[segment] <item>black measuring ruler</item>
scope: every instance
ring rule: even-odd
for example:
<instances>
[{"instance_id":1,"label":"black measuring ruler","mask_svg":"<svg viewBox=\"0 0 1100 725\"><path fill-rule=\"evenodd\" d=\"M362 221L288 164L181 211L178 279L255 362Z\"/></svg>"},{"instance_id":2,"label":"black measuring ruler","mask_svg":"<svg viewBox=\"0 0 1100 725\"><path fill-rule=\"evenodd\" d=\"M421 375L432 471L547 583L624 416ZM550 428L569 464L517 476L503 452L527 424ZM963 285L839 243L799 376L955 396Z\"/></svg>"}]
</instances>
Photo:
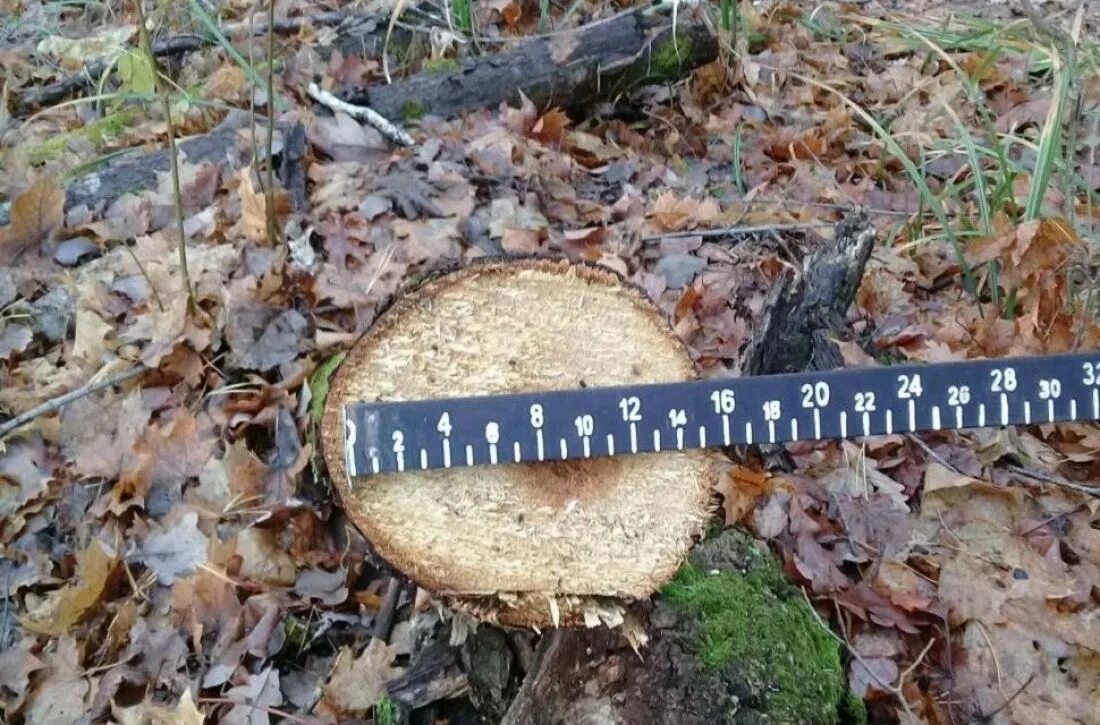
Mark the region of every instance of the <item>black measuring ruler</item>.
<instances>
[{"instance_id":1,"label":"black measuring ruler","mask_svg":"<svg viewBox=\"0 0 1100 725\"><path fill-rule=\"evenodd\" d=\"M349 475L588 458L735 445L846 438L921 431L1100 420L1100 352L906 365L707 380L397 402L350 402L344 405L346 460Z\"/></svg>"}]
</instances>

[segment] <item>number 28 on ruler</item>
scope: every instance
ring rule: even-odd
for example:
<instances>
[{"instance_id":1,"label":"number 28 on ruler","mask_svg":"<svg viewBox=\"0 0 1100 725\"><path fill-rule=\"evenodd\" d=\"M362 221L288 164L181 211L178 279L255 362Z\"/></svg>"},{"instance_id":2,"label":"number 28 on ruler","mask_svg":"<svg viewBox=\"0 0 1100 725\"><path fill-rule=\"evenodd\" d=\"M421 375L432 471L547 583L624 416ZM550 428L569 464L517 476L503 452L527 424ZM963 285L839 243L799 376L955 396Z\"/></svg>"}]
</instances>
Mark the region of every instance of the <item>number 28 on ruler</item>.
<instances>
[{"instance_id":1,"label":"number 28 on ruler","mask_svg":"<svg viewBox=\"0 0 1100 725\"><path fill-rule=\"evenodd\" d=\"M893 366L786 375L726 379L402 402L348 403L345 407L347 467L351 475L395 471L566 459L739 444L851 437L918 431L1100 419L1100 353L1090 353L1001 360L978 360L917 366Z\"/></svg>"}]
</instances>

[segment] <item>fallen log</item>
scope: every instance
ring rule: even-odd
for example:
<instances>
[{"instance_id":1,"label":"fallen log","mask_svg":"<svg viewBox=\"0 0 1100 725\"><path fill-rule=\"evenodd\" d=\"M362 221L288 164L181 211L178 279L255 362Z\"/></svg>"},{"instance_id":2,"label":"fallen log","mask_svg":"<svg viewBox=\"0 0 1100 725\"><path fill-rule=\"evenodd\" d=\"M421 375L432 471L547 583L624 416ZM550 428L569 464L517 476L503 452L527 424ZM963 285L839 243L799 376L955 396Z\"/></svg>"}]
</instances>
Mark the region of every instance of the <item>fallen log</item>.
<instances>
[{"instance_id":1,"label":"fallen log","mask_svg":"<svg viewBox=\"0 0 1100 725\"><path fill-rule=\"evenodd\" d=\"M597 100L611 100L642 85L678 80L695 68L718 57L718 40L705 21L682 13L674 30L669 17L639 11L610 17L568 33L526 39L512 49L492 55L462 59L453 70L438 73L423 72L391 84L348 90L342 96L351 103L368 106L393 121L411 121L423 116L452 117L483 108L496 108L502 103L519 103L521 92L539 108L554 105L577 113Z\"/></svg>"},{"instance_id":2,"label":"fallen log","mask_svg":"<svg viewBox=\"0 0 1100 725\"><path fill-rule=\"evenodd\" d=\"M276 20L274 28L276 34L283 35L298 33L309 27L335 27L339 35L333 47L346 54L379 57L383 48L388 19L386 14L375 11L340 10L321 12ZM50 84L27 88L17 93L14 113L15 117L21 117L52 105L93 87L113 67L113 63L96 61L86 65L80 72ZM220 42L213 34L185 33L156 39L153 43L153 54L159 58L178 56L216 45ZM247 37L250 27L246 20L224 25L220 30L224 36L231 38ZM399 26L394 32L392 41L406 48L412 41L413 33ZM253 37L266 35L267 30L266 15L251 26ZM430 12L429 7L410 9L411 14L425 16ZM319 48L323 57L333 49L328 46Z\"/></svg>"},{"instance_id":3,"label":"fallen log","mask_svg":"<svg viewBox=\"0 0 1100 725\"><path fill-rule=\"evenodd\" d=\"M128 154L109 165L77 179L66 187L65 211L78 210L83 207L93 214L100 212L123 195L157 188L160 175L170 169L170 154L165 148L154 151ZM251 157L249 146L247 113L239 112L230 115L219 126L209 133L181 140L176 144L181 158L192 164L207 162L219 164L228 169L234 170L246 164Z\"/></svg>"},{"instance_id":4,"label":"fallen log","mask_svg":"<svg viewBox=\"0 0 1100 725\"><path fill-rule=\"evenodd\" d=\"M21 117L66 99L71 96L94 86L107 71L114 66L113 62L96 61L86 65L81 72L51 84L28 88L18 93L15 108L15 117ZM161 57L176 55L193 51L211 44L212 41L198 34L185 34L157 40L153 43L154 56Z\"/></svg>"},{"instance_id":5,"label":"fallen log","mask_svg":"<svg viewBox=\"0 0 1100 725\"><path fill-rule=\"evenodd\" d=\"M637 652L620 633L606 628L582 632L558 629L543 636L534 665L500 725L710 725L714 723L795 723L817 725L859 721L848 714L862 705L848 690L837 642L818 622L799 589L790 582L766 545L732 528L697 548L684 568L653 602L638 606L634 612L648 621L646 645Z\"/></svg>"}]
</instances>

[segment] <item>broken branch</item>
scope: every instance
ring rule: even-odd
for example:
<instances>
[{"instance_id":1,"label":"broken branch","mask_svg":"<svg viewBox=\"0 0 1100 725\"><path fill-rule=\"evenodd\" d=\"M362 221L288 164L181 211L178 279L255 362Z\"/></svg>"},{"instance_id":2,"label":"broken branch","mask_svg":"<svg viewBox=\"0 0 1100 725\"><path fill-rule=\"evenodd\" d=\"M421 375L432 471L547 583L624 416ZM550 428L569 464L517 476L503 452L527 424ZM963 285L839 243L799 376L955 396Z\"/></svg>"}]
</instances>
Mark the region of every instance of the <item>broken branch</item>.
<instances>
[{"instance_id":1,"label":"broken branch","mask_svg":"<svg viewBox=\"0 0 1100 725\"><path fill-rule=\"evenodd\" d=\"M132 369L101 380L96 382L91 382L77 389L59 396L26 411L0 424L0 440L12 432L37 418L57 411L71 403L105 388L111 387L144 373L147 369L141 365Z\"/></svg>"},{"instance_id":2,"label":"broken branch","mask_svg":"<svg viewBox=\"0 0 1100 725\"><path fill-rule=\"evenodd\" d=\"M340 99L311 82L308 87L308 92L311 98L335 112L342 112L354 118L364 121L373 127L392 142L404 146L414 146L415 142L409 134L369 107L365 106L354 105Z\"/></svg>"}]
</instances>

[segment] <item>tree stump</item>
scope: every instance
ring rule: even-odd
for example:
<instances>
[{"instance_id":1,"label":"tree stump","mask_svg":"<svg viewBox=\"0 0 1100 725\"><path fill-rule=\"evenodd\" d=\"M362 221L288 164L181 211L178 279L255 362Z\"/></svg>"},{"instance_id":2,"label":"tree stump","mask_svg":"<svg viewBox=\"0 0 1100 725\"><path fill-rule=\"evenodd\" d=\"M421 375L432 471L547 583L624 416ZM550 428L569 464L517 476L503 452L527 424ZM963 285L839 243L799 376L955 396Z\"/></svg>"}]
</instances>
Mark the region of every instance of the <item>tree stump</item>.
<instances>
[{"instance_id":1,"label":"tree stump","mask_svg":"<svg viewBox=\"0 0 1100 725\"><path fill-rule=\"evenodd\" d=\"M553 462L432 470L348 478L344 463L343 405L351 401L391 401L689 380L697 375L692 359L661 314L639 290L608 269L562 261L526 259L486 262L428 279L398 297L349 352L333 379L322 425L324 456L337 493L349 516L383 558L420 585L480 619L515 626L578 625L606 599L631 600L648 597L674 575L710 516L714 452L695 450Z\"/></svg>"}]
</instances>

